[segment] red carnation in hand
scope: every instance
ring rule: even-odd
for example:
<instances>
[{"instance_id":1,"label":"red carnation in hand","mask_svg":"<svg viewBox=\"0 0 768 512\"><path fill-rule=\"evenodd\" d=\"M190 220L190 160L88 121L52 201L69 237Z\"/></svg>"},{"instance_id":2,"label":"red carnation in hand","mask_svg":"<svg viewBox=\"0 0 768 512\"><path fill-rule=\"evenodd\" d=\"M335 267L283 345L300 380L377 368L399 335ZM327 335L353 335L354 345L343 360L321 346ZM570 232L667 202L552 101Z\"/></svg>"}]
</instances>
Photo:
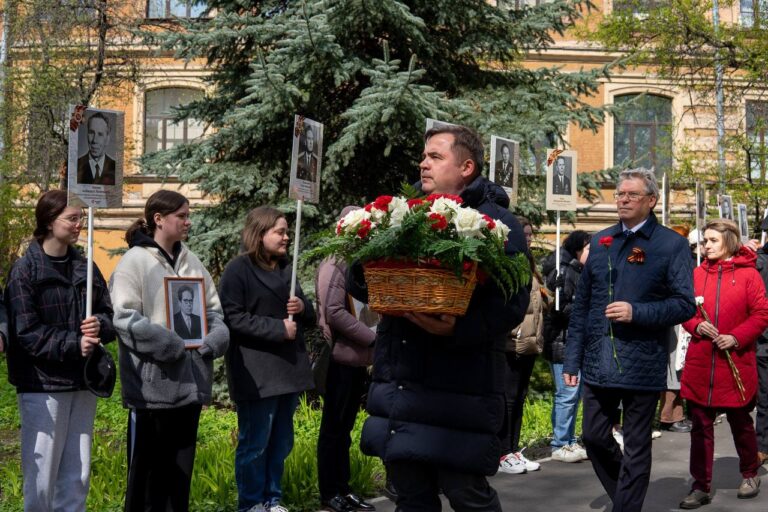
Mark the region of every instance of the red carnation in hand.
<instances>
[{"instance_id":1,"label":"red carnation in hand","mask_svg":"<svg viewBox=\"0 0 768 512\"><path fill-rule=\"evenodd\" d=\"M451 194L431 194L426 197L426 201L433 202L437 199L444 198L452 200L459 204L463 204L463 200L460 196Z\"/></svg>"},{"instance_id":2,"label":"red carnation in hand","mask_svg":"<svg viewBox=\"0 0 768 512\"><path fill-rule=\"evenodd\" d=\"M438 213L431 213L428 218L430 219L431 223L431 229L437 231L443 230L447 227L448 223L446 217Z\"/></svg>"},{"instance_id":3,"label":"red carnation in hand","mask_svg":"<svg viewBox=\"0 0 768 512\"><path fill-rule=\"evenodd\" d=\"M373 203L373 207L383 211L388 211L388 206L392 200L394 196L385 195L377 197Z\"/></svg>"},{"instance_id":4,"label":"red carnation in hand","mask_svg":"<svg viewBox=\"0 0 768 512\"><path fill-rule=\"evenodd\" d=\"M609 236L605 236L599 239L599 244L604 246L608 248L612 245L613 241L613 237Z\"/></svg>"},{"instance_id":5,"label":"red carnation in hand","mask_svg":"<svg viewBox=\"0 0 768 512\"><path fill-rule=\"evenodd\" d=\"M487 223L487 227L489 230L493 230L496 226L495 222L491 217L484 213L483 218Z\"/></svg>"},{"instance_id":6,"label":"red carnation in hand","mask_svg":"<svg viewBox=\"0 0 768 512\"><path fill-rule=\"evenodd\" d=\"M372 224L370 220L365 219L360 222L360 227L357 232L357 236L361 238L365 238L369 233L372 227Z\"/></svg>"}]
</instances>

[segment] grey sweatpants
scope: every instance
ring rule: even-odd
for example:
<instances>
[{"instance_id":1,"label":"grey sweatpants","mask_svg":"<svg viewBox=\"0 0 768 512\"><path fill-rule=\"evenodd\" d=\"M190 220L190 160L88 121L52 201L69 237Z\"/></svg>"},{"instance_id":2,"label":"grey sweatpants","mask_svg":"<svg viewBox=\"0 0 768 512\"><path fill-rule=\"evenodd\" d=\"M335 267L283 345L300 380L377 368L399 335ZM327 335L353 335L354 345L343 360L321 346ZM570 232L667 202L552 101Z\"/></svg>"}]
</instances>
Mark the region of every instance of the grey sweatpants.
<instances>
[{"instance_id":1,"label":"grey sweatpants","mask_svg":"<svg viewBox=\"0 0 768 512\"><path fill-rule=\"evenodd\" d=\"M89 486L91 445L96 405L96 397L88 391L51 393L18 393L18 400L21 423L21 455L23 476L24 512L85 512Z\"/></svg>"}]
</instances>

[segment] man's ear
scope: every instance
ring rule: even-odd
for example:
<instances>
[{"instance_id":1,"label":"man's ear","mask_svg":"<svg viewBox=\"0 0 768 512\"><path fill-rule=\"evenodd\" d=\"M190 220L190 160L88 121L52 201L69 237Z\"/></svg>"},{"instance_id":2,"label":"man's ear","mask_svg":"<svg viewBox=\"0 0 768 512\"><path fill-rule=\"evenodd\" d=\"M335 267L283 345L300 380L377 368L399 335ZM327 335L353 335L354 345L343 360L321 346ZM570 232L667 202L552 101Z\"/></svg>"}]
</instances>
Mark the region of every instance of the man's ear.
<instances>
[{"instance_id":1,"label":"man's ear","mask_svg":"<svg viewBox=\"0 0 768 512\"><path fill-rule=\"evenodd\" d=\"M465 182L468 182L478 173L476 168L475 163L472 159L466 159L462 164L461 175Z\"/></svg>"},{"instance_id":2,"label":"man's ear","mask_svg":"<svg viewBox=\"0 0 768 512\"><path fill-rule=\"evenodd\" d=\"M651 196L651 210L653 210L658 202L658 197L654 195L655 196Z\"/></svg>"}]
</instances>

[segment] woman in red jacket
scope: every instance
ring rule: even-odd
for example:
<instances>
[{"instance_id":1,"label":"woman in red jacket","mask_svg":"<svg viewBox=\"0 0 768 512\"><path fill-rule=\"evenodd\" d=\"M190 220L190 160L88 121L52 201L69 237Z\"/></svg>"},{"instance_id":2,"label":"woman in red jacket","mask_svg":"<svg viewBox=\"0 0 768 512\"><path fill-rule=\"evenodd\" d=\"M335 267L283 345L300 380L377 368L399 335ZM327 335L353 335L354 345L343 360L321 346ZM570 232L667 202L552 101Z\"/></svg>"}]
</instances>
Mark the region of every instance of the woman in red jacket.
<instances>
[{"instance_id":1,"label":"woman in red jacket","mask_svg":"<svg viewBox=\"0 0 768 512\"><path fill-rule=\"evenodd\" d=\"M704 240L705 261L694 270L694 287L698 305L696 315L682 325L692 334L681 382L681 395L688 400L690 416L693 424L691 435L690 471L694 481L691 492L680 504L680 508L693 509L709 503L714 450L713 422L719 410L726 412L738 454L743 480L738 490L738 498L752 498L759 493L758 461L755 429L749 412L754 408L757 383L755 341L768 325L768 302L765 297L765 287L755 267L756 254L741 245L739 230L734 222L722 219L709 222L705 227ZM739 380L732 370L727 357L732 358Z\"/></svg>"}]
</instances>

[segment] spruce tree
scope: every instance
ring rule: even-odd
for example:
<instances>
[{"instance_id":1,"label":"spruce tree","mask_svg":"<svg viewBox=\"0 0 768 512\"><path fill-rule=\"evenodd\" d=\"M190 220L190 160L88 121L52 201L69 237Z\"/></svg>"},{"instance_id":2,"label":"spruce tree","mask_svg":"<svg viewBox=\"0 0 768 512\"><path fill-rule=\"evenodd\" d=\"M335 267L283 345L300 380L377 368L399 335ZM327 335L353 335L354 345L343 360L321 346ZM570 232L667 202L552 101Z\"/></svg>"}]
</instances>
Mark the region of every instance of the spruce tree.
<instances>
[{"instance_id":1,"label":"spruce tree","mask_svg":"<svg viewBox=\"0 0 768 512\"><path fill-rule=\"evenodd\" d=\"M584 101L595 92L606 68L567 73L557 68L528 69L521 64L528 51L547 50L554 42L551 35L567 31L591 6L588 0L559 0L534 7L509 11L480 0L312 0L274 1L214 0L207 2L213 18L184 22L184 30L147 34L147 39L187 60L202 59L208 64L213 93L177 111L179 118L191 117L203 120L211 129L205 139L144 157L143 169L160 174L177 174L182 182L193 182L217 201L198 215L192 242L215 273L238 249L242 221L250 208L273 203L290 212L294 207L287 194L294 113L325 123L320 209L308 208L307 230L327 227L345 204L359 204L380 194L397 192L401 183L418 181L418 168L427 116L473 127L488 140L493 133L522 141L522 159L529 159L529 148L548 137L560 138L569 122L593 131L603 120L603 110ZM525 178L520 209L542 222L543 178Z\"/></svg>"}]
</instances>

